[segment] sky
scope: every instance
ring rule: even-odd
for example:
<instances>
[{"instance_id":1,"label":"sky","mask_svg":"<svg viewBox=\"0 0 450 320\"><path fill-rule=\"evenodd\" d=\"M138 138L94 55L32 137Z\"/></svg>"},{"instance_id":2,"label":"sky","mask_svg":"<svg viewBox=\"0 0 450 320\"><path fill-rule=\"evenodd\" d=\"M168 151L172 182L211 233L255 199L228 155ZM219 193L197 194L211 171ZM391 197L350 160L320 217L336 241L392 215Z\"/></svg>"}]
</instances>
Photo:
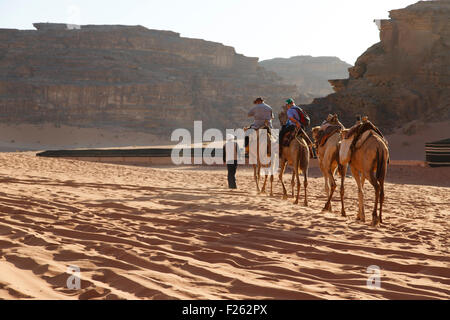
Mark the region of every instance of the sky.
<instances>
[{"instance_id":1,"label":"sky","mask_svg":"<svg viewBox=\"0 0 450 320\"><path fill-rule=\"evenodd\" d=\"M389 10L403 8L418 1L414 0L224 0L79 0L0 0L0 28L33 29L32 22L58 22L78 24L108 24L141 25L150 29L169 30L180 33L182 37L198 38L221 43L235 48L236 52L252 57L258 57L262 60L278 57L286 58L299 55L326 56L335 56L351 64L369 47L379 41L379 32L373 19L388 19Z\"/></svg>"}]
</instances>

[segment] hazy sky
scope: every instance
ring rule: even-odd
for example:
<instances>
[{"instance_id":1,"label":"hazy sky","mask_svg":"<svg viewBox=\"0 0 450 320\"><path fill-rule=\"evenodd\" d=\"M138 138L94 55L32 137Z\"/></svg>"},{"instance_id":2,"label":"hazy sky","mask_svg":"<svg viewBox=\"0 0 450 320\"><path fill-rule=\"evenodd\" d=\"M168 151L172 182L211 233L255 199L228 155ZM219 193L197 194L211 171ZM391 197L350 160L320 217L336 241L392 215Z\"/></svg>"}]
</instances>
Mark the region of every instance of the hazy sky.
<instances>
[{"instance_id":1,"label":"hazy sky","mask_svg":"<svg viewBox=\"0 0 450 320\"><path fill-rule=\"evenodd\" d=\"M74 0L0 0L0 28L33 29L32 22L63 22L79 24L110 24L141 25L151 29L172 30L186 37L198 38L218 42L235 47L237 52L249 56L258 57L262 60L277 57L289 57L297 55L328 56L336 56L351 64L370 46L379 41L379 33L373 19L388 18L388 10L402 8L417 1L411 0L251 0Z\"/></svg>"}]
</instances>

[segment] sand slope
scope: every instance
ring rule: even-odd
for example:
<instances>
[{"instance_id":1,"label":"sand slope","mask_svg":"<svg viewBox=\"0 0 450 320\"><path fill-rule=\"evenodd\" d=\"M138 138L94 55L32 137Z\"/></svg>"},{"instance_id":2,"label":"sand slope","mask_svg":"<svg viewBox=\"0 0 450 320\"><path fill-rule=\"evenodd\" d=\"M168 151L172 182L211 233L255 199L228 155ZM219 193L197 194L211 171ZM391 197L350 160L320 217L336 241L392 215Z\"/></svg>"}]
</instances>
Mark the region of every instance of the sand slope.
<instances>
[{"instance_id":1,"label":"sand slope","mask_svg":"<svg viewBox=\"0 0 450 320\"><path fill-rule=\"evenodd\" d=\"M34 157L33 153L0 153L0 298L79 299L239 299L243 298L308 299L398 299L415 298L450 299L450 188L386 183L385 225L377 229L370 227L370 209L373 197L372 190L366 185L367 208L367 223L356 222L356 190L354 181L347 179L347 218L340 218L338 201L333 202L335 213L320 213L325 200L322 178L310 178L308 208L281 200L281 185L275 184L276 198L255 194L250 169L238 171L238 190L230 191L225 188L225 173L224 169L174 168L147 168ZM381 290L372 290L366 287L366 267L377 264L381 269ZM69 290L66 286L68 265L79 265L82 279L80 290Z\"/></svg>"}]
</instances>

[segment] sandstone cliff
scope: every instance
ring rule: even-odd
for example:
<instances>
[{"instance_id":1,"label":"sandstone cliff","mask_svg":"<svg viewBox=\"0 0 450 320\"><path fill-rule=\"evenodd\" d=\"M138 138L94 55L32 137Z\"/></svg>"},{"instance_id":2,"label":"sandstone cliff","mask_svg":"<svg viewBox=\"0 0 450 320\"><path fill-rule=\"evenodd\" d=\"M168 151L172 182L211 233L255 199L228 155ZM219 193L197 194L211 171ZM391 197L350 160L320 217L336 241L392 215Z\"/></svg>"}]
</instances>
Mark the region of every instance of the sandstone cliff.
<instances>
[{"instance_id":1,"label":"sandstone cliff","mask_svg":"<svg viewBox=\"0 0 450 320\"><path fill-rule=\"evenodd\" d=\"M380 42L375 44L358 58L354 67L349 69L349 79L329 80L336 92L324 98L315 99L307 108L312 116L313 123L320 123L328 113L335 112L343 119L345 125L353 125L356 114L367 114L377 124L388 132L405 123L416 119L428 121L450 119L450 0L420 2L402 9L390 11L390 19L380 21Z\"/></svg>"},{"instance_id":2,"label":"sandstone cliff","mask_svg":"<svg viewBox=\"0 0 450 320\"><path fill-rule=\"evenodd\" d=\"M268 70L276 73L282 77L285 83L298 85L298 93L306 98L313 97L321 97L334 92L327 79L343 78L348 77L348 68L352 66L336 57L326 57L296 56L289 58L278 58L261 61L259 64Z\"/></svg>"},{"instance_id":3,"label":"sandstone cliff","mask_svg":"<svg viewBox=\"0 0 450 320\"><path fill-rule=\"evenodd\" d=\"M246 114L256 96L265 96L270 104L277 106L279 102L295 93L295 86L283 85L278 76L258 66L258 59L236 54L234 48L217 43L196 39L183 38L176 32L150 30L140 26L113 26L50 24L41 23L34 26L39 30L0 29L0 122L12 124L17 123L37 124L47 122L63 125L91 127L121 127L167 135L172 129L180 127L191 128L194 120L204 120L204 127L230 128L242 126L248 122Z\"/></svg>"}]
</instances>

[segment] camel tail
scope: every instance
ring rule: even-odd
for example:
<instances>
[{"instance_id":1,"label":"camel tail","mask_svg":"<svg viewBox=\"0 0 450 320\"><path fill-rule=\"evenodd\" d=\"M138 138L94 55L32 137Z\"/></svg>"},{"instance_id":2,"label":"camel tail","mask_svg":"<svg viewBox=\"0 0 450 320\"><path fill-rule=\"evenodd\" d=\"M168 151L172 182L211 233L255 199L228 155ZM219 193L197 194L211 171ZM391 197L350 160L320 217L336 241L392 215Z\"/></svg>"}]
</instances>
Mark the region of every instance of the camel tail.
<instances>
[{"instance_id":1,"label":"camel tail","mask_svg":"<svg viewBox=\"0 0 450 320\"><path fill-rule=\"evenodd\" d=\"M386 167L385 154L383 151L383 150L378 149L377 152L377 165L376 176L377 180L380 180L382 177L384 180L384 176L386 171Z\"/></svg>"},{"instance_id":2,"label":"camel tail","mask_svg":"<svg viewBox=\"0 0 450 320\"><path fill-rule=\"evenodd\" d=\"M298 172L299 174L303 174L302 165L301 165L302 163L302 159L298 159L297 168L298 168Z\"/></svg>"}]
</instances>

